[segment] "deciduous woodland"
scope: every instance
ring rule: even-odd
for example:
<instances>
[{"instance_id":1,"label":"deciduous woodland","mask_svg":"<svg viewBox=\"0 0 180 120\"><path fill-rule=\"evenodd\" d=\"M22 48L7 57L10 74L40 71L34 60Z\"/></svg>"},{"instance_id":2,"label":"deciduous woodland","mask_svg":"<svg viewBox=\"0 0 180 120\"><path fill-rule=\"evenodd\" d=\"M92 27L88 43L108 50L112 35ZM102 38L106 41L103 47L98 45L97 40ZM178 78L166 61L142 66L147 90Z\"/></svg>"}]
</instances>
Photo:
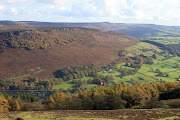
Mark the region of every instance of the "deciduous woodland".
<instances>
[{"instance_id":1,"label":"deciduous woodland","mask_svg":"<svg viewBox=\"0 0 180 120\"><path fill-rule=\"evenodd\" d=\"M115 86L107 87L101 86L92 88L92 89L87 90L83 91L80 89L75 93L71 95L67 95L63 92L56 92L47 99L43 101L43 105L42 102L36 96L30 95L23 95L21 94L12 96L6 95L8 94L1 95L0 100L1 104L0 108L1 112L5 111L30 110L111 110L125 108L134 108L138 109L147 108L177 108L180 106L178 97L179 99L180 95L179 96L180 89L180 83L178 82L170 83L172 82L166 82L166 83L144 84L137 84L130 86L129 87L126 83L116 84ZM172 100L175 99L177 100Z\"/></svg>"}]
</instances>

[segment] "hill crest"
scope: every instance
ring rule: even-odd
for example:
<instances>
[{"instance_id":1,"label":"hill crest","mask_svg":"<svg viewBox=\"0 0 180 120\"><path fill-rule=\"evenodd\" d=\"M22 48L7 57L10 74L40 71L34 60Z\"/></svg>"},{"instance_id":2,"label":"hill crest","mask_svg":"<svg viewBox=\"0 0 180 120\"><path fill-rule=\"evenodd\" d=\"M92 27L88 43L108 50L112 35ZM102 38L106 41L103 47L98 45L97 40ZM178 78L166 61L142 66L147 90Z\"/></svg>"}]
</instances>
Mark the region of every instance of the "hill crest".
<instances>
[{"instance_id":1,"label":"hill crest","mask_svg":"<svg viewBox=\"0 0 180 120\"><path fill-rule=\"evenodd\" d=\"M113 31L123 33L132 36L141 38L144 37L148 37L165 36L175 36L175 37L179 36L180 32L180 26L167 26L151 24L136 24L118 23L101 22L87 23L76 23L58 22L47 22L29 21L0 21L0 24L3 25L24 25L41 26L53 26L70 27L75 27L92 28L102 29L104 30Z\"/></svg>"}]
</instances>

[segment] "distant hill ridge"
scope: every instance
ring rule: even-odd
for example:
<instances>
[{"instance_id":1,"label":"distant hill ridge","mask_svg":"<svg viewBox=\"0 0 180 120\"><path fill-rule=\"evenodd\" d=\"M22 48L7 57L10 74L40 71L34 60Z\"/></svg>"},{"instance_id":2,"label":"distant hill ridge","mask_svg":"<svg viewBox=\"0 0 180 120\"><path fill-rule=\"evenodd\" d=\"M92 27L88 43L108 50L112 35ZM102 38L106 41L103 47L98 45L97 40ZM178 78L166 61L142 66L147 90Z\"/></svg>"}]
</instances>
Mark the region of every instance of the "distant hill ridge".
<instances>
[{"instance_id":1,"label":"distant hill ridge","mask_svg":"<svg viewBox=\"0 0 180 120\"><path fill-rule=\"evenodd\" d=\"M151 24L135 24L117 23L102 22L86 23L75 23L57 22L46 22L28 21L0 21L0 24L3 25L24 25L41 26L53 26L70 27L75 27L92 28L102 29L104 30L113 31L123 33L132 36L141 38L144 37L148 37L165 36L174 36L179 37L180 31L180 26L167 26Z\"/></svg>"}]
</instances>

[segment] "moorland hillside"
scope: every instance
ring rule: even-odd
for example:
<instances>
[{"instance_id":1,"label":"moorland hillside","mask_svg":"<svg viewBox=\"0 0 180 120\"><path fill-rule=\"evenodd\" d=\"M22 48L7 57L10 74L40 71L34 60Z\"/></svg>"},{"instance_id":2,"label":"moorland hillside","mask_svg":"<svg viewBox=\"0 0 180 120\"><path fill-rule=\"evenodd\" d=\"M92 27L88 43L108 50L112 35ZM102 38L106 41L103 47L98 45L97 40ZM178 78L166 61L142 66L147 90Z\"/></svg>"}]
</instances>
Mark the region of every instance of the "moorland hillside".
<instances>
[{"instance_id":1,"label":"moorland hillside","mask_svg":"<svg viewBox=\"0 0 180 120\"><path fill-rule=\"evenodd\" d=\"M118 50L129 47L136 44L141 41L138 39L124 34L95 29L84 28L58 27L41 27L35 26L17 25L7 26L1 25L0 28L0 61L0 78L8 78L22 75L26 75L30 74L34 77L43 78L49 78L54 77L53 73L57 70L69 66L74 66L86 64L96 64L101 65L109 63L114 60L118 58Z\"/></svg>"}]
</instances>

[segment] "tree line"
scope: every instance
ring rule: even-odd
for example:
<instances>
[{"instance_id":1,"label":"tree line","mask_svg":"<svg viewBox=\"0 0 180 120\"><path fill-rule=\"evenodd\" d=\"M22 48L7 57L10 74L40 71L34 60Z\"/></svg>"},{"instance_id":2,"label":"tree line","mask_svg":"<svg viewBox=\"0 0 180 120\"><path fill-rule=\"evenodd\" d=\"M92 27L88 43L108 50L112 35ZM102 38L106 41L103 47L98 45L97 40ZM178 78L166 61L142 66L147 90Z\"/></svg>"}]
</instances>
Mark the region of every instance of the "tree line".
<instances>
[{"instance_id":1,"label":"tree line","mask_svg":"<svg viewBox=\"0 0 180 120\"><path fill-rule=\"evenodd\" d=\"M77 109L82 110L80 109L87 110L109 110L125 108L162 108L167 108L170 106L161 100L172 99L173 94L174 95L173 99L178 98L180 98L179 89L180 91L180 82L175 82L173 83L167 82L163 83L147 84L142 84L138 83L129 87L126 83L116 84L115 86L107 87L102 87L104 86L97 87L84 91L79 90L79 92L72 95L67 95L62 92L58 92L49 97L49 98L45 103L46 108L52 110L66 110ZM173 103L176 104L178 103Z\"/></svg>"},{"instance_id":2,"label":"tree line","mask_svg":"<svg viewBox=\"0 0 180 120\"><path fill-rule=\"evenodd\" d=\"M57 91L59 92L56 92L46 100L43 102L38 102L38 99L34 98L36 97L32 95L22 95L12 96L4 95L0 95L0 110L1 112L6 111L29 110L109 110L127 108L142 108L140 109L147 108L169 108L179 104L178 98L180 98L180 93L179 95L180 87L180 82L168 82L151 84L147 83L148 84L142 84L138 83L129 87L126 83L122 82L122 83L107 87L103 86L95 87L94 88L83 91L80 89L75 93L71 95L67 95L63 92ZM171 100L167 102L164 101L171 99L178 99L176 100Z\"/></svg>"}]
</instances>

